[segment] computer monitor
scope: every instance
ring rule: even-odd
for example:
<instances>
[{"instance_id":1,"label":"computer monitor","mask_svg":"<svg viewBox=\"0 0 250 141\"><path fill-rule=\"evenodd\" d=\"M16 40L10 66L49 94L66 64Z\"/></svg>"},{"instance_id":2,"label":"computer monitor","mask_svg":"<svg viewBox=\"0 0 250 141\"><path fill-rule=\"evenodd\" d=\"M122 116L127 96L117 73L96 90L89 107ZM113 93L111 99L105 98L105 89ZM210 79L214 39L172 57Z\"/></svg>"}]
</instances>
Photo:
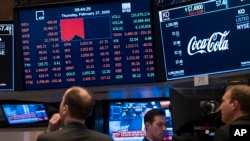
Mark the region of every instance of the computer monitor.
<instances>
[{"instance_id":1,"label":"computer monitor","mask_svg":"<svg viewBox=\"0 0 250 141\"><path fill-rule=\"evenodd\" d=\"M170 94L171 110L173 121L173 130L178 134L176 135L183 133L187 133L191 135L210 135L212 136L216 128L222 125L219 108L223 94L224 94L224 89L220 88L170 88Z\"/></svg>"},{"instance_id":2,"label":"computer monitor","mask_svg":"<svg viewBox=\"0 0 250 141\"><path fill-rule=\"evenodd\" d=\"M147 111L151 109L161 109L166 112L165 113L167 121L167 126L166 135L164 139L164 140L168 141L172 140L173 133L172 122L172 118L170 110L170 101L167 99L161 98L163 99L144 99L118 100L114 100L108 101L108 106L109 114L104 118L108 124L106 129L108 134L112 137L113 137L114 141L140 141L144 138L146 131L145 133L144 120L144 116Z\"/></svg>"},{"instance_id":3,"label":"computer monitor","mask_svg":"<svg viewBox=\"0 0 250 141\"><path fill-rule=\"evenodd\" d=\"M47 110L47 109L44 103L3 103L5 104L1 104L1 107L4 115L10 127L13 126L47 126L49 120L49 116Z\"/></svg>"}]
</instances>

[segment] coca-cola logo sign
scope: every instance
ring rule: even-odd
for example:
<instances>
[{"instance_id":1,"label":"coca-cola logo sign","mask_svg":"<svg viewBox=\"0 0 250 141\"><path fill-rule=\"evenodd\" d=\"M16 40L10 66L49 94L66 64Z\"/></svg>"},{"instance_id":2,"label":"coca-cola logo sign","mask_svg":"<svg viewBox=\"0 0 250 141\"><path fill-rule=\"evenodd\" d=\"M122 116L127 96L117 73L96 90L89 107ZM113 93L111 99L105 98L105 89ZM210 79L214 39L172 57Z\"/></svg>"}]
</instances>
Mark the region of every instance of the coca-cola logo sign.
<instances>
[{"instance_id":1,"label":"coca-cola logo sign","mask_svg":"<svg viewBox=\"0 0 250 141\"><path fill-rule=\"evenodd\" d=\"M203 39L198 40L196 36L193 36L190 40L188 44L188 46L187 51L190 56L194 55L198 53L202 54L204 53L208 53L220 51L224 51L229 49L229 46L228 39L225 38L229 35L230 31L225 31L223 32L216 32L211 35L210 37L211 38Z\"/></svg>"}]
</instances>

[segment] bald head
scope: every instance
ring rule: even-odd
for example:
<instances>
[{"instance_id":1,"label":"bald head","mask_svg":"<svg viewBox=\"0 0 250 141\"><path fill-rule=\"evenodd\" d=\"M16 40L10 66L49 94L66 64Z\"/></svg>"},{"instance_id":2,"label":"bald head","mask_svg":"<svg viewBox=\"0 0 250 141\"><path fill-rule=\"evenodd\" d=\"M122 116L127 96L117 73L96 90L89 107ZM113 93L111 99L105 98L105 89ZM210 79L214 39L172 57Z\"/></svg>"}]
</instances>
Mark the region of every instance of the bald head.
<instances>
[{"instance_id":1,"label":"bald head","mask_svg":"<svg viewBox=\"0 0 250 141\"><path fill-rule=\"evenodd\" d=\"M81 119L85 120L88 116L92 109L93 105L93 100L91 92L85 88L80 87L76 86L75 86L66 90L66 91L63 98L63 105L68 105L69 110L70 112L70 116L77 119Z\"/></svg>"}]
</instances>

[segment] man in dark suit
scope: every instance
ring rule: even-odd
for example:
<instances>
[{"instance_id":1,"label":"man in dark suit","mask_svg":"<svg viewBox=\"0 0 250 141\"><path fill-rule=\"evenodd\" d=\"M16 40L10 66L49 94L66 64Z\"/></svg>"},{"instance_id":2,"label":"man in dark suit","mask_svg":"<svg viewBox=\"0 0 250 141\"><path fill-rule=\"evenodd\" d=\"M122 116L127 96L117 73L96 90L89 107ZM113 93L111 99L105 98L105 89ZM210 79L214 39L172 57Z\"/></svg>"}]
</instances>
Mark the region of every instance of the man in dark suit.
<instances>
[{"instance_id":1,"label":"man in dark suit","mask_svg":"<svg viewBox=\"0 0 250 141\"><path fill-rule=\"evenodd\" d=\"M164 138L166 134L166 119L165 112L161 110L157 109L152 109L147 112L144 117L144 123L146 131L146 135L143 140L144 141L162 141Z\"/></svg>"},{"instance_id":2,"label":"man in dark suit","mask_svg":"<svg viewBox=\"0 0 250 141\"><path fill-rule=\"evenodd\" d=\"M38 136L37 141L112 141L112 138L105 134L101 133L88 129L85 125L85 121L87 118L92 109L94 101L93 100L91 93L87 89L80 87L75 86L68 89L67 89L62 98L61 105L60 103L59 113L53 115L49 122L49 124L46 132Z\"/></svg>"},{"instance_id":3,"label":"man in dark suit","mask_svg":"<svg viewBox=\"0 0 250 141\"><path fill-rule=\"evenodd\" d=\"M230 125L236 125L249 124L250 126L250 87L245 85L233 85L235 86L231 86L227 87L224 95L222 98L222 102L220 106L222 122L226 123L215 131L214 141L229 141L230 139Z\"/></svg>"}]
</instances>

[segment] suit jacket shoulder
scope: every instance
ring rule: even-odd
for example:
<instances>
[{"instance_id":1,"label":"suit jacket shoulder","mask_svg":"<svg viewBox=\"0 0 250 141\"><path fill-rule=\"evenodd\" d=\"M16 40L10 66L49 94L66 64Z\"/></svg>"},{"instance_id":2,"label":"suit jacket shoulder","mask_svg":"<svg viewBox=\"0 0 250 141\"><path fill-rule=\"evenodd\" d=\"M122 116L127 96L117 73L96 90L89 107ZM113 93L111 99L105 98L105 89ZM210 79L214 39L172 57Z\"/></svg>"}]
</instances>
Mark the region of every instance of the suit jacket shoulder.
<instances>
[{"instance_id":1,"label":"suit jacket shoulder","mask_svg":"<svg viewBox=\"0 0 250 141\"><path fill-rule=\"evenodd\" d=\"M76 124L74 126L74 124L72 125L68 125L63 128L60 130L52 132L46 133L44 133L38 136L37 141L100 141L112 141L113 139L107 135L93 130L88 129L84 126Z\"/></svg>"},{"instance_id":2,"label":"suit jacket shoulder","mask_svg":"<svg viewBox=\"0 0 250 141\"><path fill-rule=\"evenodd\" d=\"M250 116L245 116L241 117L237 119L230 124L224 125L217 129L215 133L214 140L215 141L229 141L230 133L229 135L230 129L230 125L235 125L246 124L250 124Z\"/></svg>"}]
</instances>

